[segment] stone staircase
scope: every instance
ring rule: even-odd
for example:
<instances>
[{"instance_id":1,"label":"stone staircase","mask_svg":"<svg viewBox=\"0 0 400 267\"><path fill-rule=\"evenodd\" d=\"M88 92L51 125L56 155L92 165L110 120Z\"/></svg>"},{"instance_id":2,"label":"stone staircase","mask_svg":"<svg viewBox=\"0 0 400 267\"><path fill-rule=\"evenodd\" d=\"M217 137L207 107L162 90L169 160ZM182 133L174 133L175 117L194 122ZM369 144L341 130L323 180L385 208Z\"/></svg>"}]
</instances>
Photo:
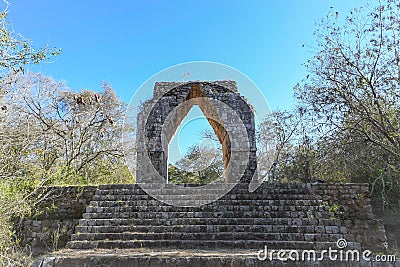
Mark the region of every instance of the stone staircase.
<instances>
[{"instance_id":1,"label":"stone staircase","mask_svg":"<svg viewBox=\"0 0 400 267\"><path fill-rule=\"evenodd\" d=\"M263 249L265 245L270 249L310 249L321 250L329 247L336 248L336 241L340 238L351 237L351 229L343 225L342 221L337 215L337 210L331 206L325 197L327 186L306 184L278 184L272 185L264 184L252 193L248 193L248 184L244 183L237 185L227 194L218 200L199 207L190 207L170 206L151 197L137 185L100 185L75 230L67 247L72 249L117 248L151 248L194 249ZM183 195L174 195L171 188L167 185L159 190L159 194L169 195L176 201L184 203L194 199L200 200L209 198L209 194L187 196ZM338 202L343 210L351 210L359 204L354 200L358 197L350 191L336 193L346 201ZM348 247L360 248L360 243L348 239ZM213 190L219 191L217 184Z\"/></svg>"}]
</instances>

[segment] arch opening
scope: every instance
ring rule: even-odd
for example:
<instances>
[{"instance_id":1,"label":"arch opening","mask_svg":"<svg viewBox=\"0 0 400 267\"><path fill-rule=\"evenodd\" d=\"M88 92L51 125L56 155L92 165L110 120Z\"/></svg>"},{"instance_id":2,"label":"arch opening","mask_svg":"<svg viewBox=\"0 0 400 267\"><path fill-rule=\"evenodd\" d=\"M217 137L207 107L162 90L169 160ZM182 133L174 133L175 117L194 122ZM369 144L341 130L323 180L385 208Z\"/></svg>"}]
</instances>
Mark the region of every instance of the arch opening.
<instances>
[{"instance_id":1,"label":"arch opening","mask_svg":"<svg viewBox=\"0 0 400 267\"><path fill-rule=\"evenodd\" d=\"M179 111L173 113L171 121L173 125L167 122L165 129L167 147L165 146L168 165L167 178L168 183L176 183L174 184L187 183L206 184L212 182L223 182L225 178L225 171L228 165L230 157L230 147L229 136L217 112L201 89L199 84L193 84L190 89ZM203 141L207 139L219 145L211 147L206 144L197 144L190 147L181 160L173 164L169 161L169 150L172 142L175 136L179 135L179 129L185 122L184 120L189 117L189 113L198 106L199 111L210 127L210 131L206 132Z\"/></svg>"},{"instance_id":2,"label":"arch opening","mask_svg":"<svg viewBox=\"0 0 400 267\"><path fill-rule=\"evenodd\" d=\"M168 167L169 145L178 128L193 106L198 106L211 128L221 147L224 171L223 179L224 183L233 184L239 181L248 183L256 173L256 160L255 135L253 111L246 101L237 91L237 87L235 81L217 81L211 82L201 81L184 83L176 82L156 82L154 89L154 97L143 104L142 109L137 118L138 131L137 154L137 182L149 184L158 183L163 184L168 181Z\"/></svg>"},{"instance_id":3,"label":"arch opening","mask_svg":"<svg viewBox=\"0 0 400 267\"><path fill-rule=\"evenodd\" d=\"M212 182L224 182L224 166L222 154L222 146L205 116L197 105L194 104L179 126L168 147L168 170L167 183L178 184L208 184Z\"/></svg>"}]
</instances>

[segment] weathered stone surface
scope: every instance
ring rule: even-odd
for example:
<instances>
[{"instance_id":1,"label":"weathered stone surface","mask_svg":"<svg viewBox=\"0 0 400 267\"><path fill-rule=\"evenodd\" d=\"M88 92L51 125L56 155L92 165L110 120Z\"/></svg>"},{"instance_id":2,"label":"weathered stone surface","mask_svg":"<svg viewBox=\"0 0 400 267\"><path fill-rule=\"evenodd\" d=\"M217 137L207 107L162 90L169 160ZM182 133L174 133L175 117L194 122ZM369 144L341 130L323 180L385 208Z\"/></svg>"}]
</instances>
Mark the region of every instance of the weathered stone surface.
<instances>
[{"instance_id":1,"label":"weathered stone surface","mask_svg":"<svg viewBox=\"0 0 400 267\"><path fill-rule=\"evenodd\" d=\"M52 250L65 247L66 243L71 240L71 235L75 232L75 228L82 216L86 207L92 199L97 187L89 186L82 187L70 186L59 187L55 186L51 187L46 187L38 190L38 196L44 196L36 208L37 211L30 217L23 219L15 223L15 229L22 246L29 246L33 255L40 254Z\"/></svg>"},{"instance_id":2,"label":"weathered stone surface","mask_svg":"<svg viewBox=\"0 0 400 267\"><path fill-rule=\"evenodd\" d=\"M76 252L69 255L59 255L36 262L34 266L217 266L310 266L310 262L284 263L280 261L259 261L254 256L234 254L222 255L161 255L133 254L121 255L114 253L79 256L79 252L95 249L99 251L104 249L122 251L126 249L197 250L209 250L218 251L224 248L228 251L245 250L257 251L266 246L271 249L322 250L338 248L338 239L346 239L346 249L370 250L374 252L385 251L386 238L382 223L374 218L370 202L368 184L270 184L264 183L253 192L249 193L249 185L257 168L254 119L251 107L239 93L235 81L218 81L216 82L156 83L153 98L145 103L138 117L138 134L137 145L138 155L137 178L139 185L102 185L97 188L83 188L84 195L79 195L76 188L59 188L65 195L50 194L54 202L47 202L48 206L56 205L56 210L31 220L25 220L21 232L25 242L32 242L33 247L38 246L35 240L41 239L45 244L54 244L54 231L61 233L70 240L66 246ZM227 174L224 183L215 183L201 191L192 190L190 194L183 194L182 190L196 185L177 186L165 183L147 181L155 172L164 182L167 174L168 144L180 123L193 105L198 105L209 121L223 147L223 158ZM314 266L355 266L349 263L324 261ZM356 266L380 266L372 263L364 263ZM65 245L58 242L57 247Z\"/></svg>"},{"instance_id":3,"label":"weathered stone surface","mask_svg":"<svg viewBox=\"0 0 400 267\"><path fill-rule=\"evenodd\" d=\"M375 262L366 262L365 260L355 261L332 261L327 258L321 261L281 261L276 259L270 260L271 259L260 260L257 256L257 251L245 251L241 250L223 251L197 251L185 250L176 251L172 250L168 251L141 251L118 249L120 250L99 250L87 252L69 251L52 255L49 260L45 259L39 259L30 266L33 267L68 267L75 266L98 267L195 267L261 267L270 266L303 267L314 266L337 267L350 267L354 266L361 267L384 267L399 266L400 261L383 263Z\"/></svg>"},{"instance_id":4,"label":"weathered stone surface","mask_svg":"<svg viewBox=\"0 0 400 267\"><path fill-rule=\"evenodd\" d=\"M248 182L253 176L257 166L254 115L250 105L238 92L236 81L215 81L209 82L197 81L184 83L170 82L156 82L154 89L154 97L143 104L142 111L138 114L137 123L137 164L136 177L139 182L147 182L146 179L154 179L159 176L167 179L168 145L180 124L193 105L198 105L206 117L222 145L223 159L226 171L225 176L225 182Z\"/></svg>"},{"instance_id":5,"label":"weathered stone surface","mask_svg":"<svg viewBox=\"0 0 400 267\"><path fill-rule=\"evenodd\" d=\"M272 242L271 246L289 246L284 243L302 245L294 242L334 242L339 238L344 238L348 241L360 243L363 249L369 249L373 251L384 251L386 239L384 229L381 221L374 219L369 203L368 188L366 184L321 184L317 185L303 184L264 184L255 192L249 194L246 184L238 184L233 190L219 200L197 208L169 206L156 200L147 194L137 185L101 185L93 196L96 188L88 187L80 191L71 187L51 188L47 207L59 207L51 210L47 209L45 203L40 204L45 212L41 217L26 219L19 225L19 234L24 244L29 244L35 254L62 247L70 240L70 247L77 248L110 247L136 247L145 245L184 248L188 246L206 249L210 246L217 248L258 248L264 242ZM332 197L325 202L322 197L328 194ZM353 200L338 205L342 199ZM166 195L171 193L168 188L163 188ZM56 244L54 233L60 234ZM68 205L76 207L62 208ZM59 192L69 192L64 195Z\"/></svg>"},{"instance_id":6,"label":"weathered stone surface","mask_svg":"<svg viewBox=\"0 0 400 267\"><path fill-rule=\"evenodd\" d=\"M108 185L100 186L71 238L69 248L127 248L150 247L216 249L252 248L256 249L266 244L272 248L298 248L305 249L335 246L335 242L341 238L371 251L384 251L386 239L381 221L368 219L372 215L366 184L320 184L316 185L304 184L264 184L253 193L249 193L246 184L238 184L232 191L215 202L199 207L180 207L167 205L149 196L137 185ZM167 186L159 191L177 198L186 196L173 195ZM327 193L331 196L329 201L322 200ZM338 204L343 199L353 200ZM198 199L208 197L204 195Z\"/></svg>"}]
</instances>

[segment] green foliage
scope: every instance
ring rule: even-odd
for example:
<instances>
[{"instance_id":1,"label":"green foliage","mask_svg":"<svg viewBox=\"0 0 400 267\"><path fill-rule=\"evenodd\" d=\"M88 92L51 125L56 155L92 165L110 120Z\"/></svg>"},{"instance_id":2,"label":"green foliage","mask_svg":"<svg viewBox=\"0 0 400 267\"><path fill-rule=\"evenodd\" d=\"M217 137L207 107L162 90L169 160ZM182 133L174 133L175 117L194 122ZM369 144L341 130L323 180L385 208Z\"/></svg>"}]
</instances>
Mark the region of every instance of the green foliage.
<instances>
[{"instance_id":1,"label":"green foliage","mask_svg":"<svg viewBox=\"0 0 400 267\"><path fill-rule=\"evenodd\" d=\"M30 139L30 134L23 131L29 123L29 120L24 121L15 119L23 115L15 110L5 114L13 105L13 101L9 97L9 86L13 83L20 73L24 73L24 66L28 64L37 64L44 60L48 59L59 54L61 50L48 47L36 50L31 46L31 42L20 35L15 34L7 19L7 8L2 12L0 12L0 49L1 53L0 64L0 99L2 108L0 118L0 215L0 258L0 266L28 266L30 259L29 252L18 246L20 241L17 239L14 230L15 219L31 213L35 200L28 201L28 199L37 186L41 185L42 181L35 172L37 169L36 163L30 155L29 147L25 141ZM29 158L32 161L24 160Z\"/></svg>"},{"instance_id":2,"label":"green foliage","mask_svg":"<svg viewBox=\"0 0 400 267\"><path fill-rule=\"evenodd\" d=\"M7 20L8 11L6 10L0 13L0 45L1 49L0 68L0 82L8 75L12 75L24 71L24 66L28 64L37 64L44 60L46 60L61 53L60 49L46 47L36 51L31 45L31 42L20 35L15 34L12 29L12 28Z\"/></svg>"},{"instance_id":3,"label":"green foliage","mask_svg":"<svg viewBox=\"0 0 400 267\"><path fill-rule=\"evenodd\" d=\"M339 210L339 206L336 204L333 205L329 207L329 212L337 213Z\"/></svg>"},{"instance_id":4,"label":"green foliage","mask_svg":"<svg viewBox=\"0 0 400 267\"><path fill-rule=\"evenodd\" d=\"M0 214L0 266L28 266L29 253L20 248L14 230L15 218L21 218L32 213L36 203L42 195L36 200L33 196L39 186L54 185L83 185L105 183L133 183L134 181L127 167L122 160L120 137L123 130L122 120L126 105L117 98L116 94L108 84L103 84L103 92L98 93L90 90L75 92L68 88L62 83L57 82L41 74L25 73L24 66L30 64L37 64L60 54L60 49L46 47L37 50L32 47L29 40L14 32L7 20L7 8L0 15L0 48L1 52L0 67ZM54 247L57 247L58 233L54 233Z\"/></svg>"},{"instance_id":5,"label":"green foliage","mask_svg":"<svg viewBox=\"0 0 400 267\"><path fill-rule=\"evenodd\" d=\"M0 179L0 212L3 216L0 216L0 266L27 266L30 259L29 254L26 250L18 246L20 240L16 239L14 227L15 219L16 218L24 216L32 211L32 203L27 201L32 185L32 181L25 183L22 180Z\"/></svg>"},{"instance_id":6,"label":"green foliage","mask_svg":"<svg viewBox=\"0 0 400 267\"><path fill-rule=\"evenodd\" d=\"M90 185L109 184L113 184L134 183L135 181L130 172L127 166L121 161L114 163L107 160L102 160L92 169L86 169L85 172L81 172L74 168L69 167L65 166L60 166L48 172L48 178L43 185ZM43 181L41 178L39 181Z\"/></svg>"},{"instance_id":7,"label":"green foliage","mask_svg":"<svg viewBox=\"0 0 400 267\"><path fill-rule=\"evenodd\" d=\"M217 181L217 180L221 180L221 174L215 172L211 170L206 170L199 174L200 173L194 173L186 171L183 170L183 171L171 164L170 164L168 168L168 171L169 183L178 184L206 184Z\"/></svg>"},{"instance_id":8,"label":"green foliage","mask_svg":"<svg viewBox=\"0 0 400 267\"><path fill-rule=\"evenodd\" d=\"M130 183L134 181L122 159L121 135L125 129L123 125L123 117L125 109L125 104L117 98L115 93L109 85L103 84L103 92L96 92L89 90L74 92L62 84L40 74L30 73L26 75L18 75L2 100L7 103L8 108L0 119L0 145L0 173L0 177L20 177L41 181L43 185L57 184L59 185L72 184L76 185L123 182Z\"/></svg>"},{"instance_id":9,"label":"green foliage","mask_svg":"<svg viewBox=\"0 0 400 267\"><path fill-rule=\"evenodd\" d=\"M366 182L372 184L373 198L380 198L382 210L397 202L400 189L400 66L399 40L400 30L400 6L396 1L386 0L352 10L346 17L333 10L320 21L315 32L316 41L311 58L305 65L308 73L305 79L295 87L295 93L310 129L308 134L314 138L314 147L319 153L316 169L323 172L313 174L323 179L356 182Z\"/></svg>"},{"instance_id":10,"label":"green foliage","mask_svg":"<svg viewBox=\"0 0 400 267\"><path fill-rule=\"evenodd\" d=\"M220 152L212 148L201 148L197 146L192 146L184 157L176 163L177 167L171 164L168 167L168 177L169 183L180 184L207 184L214 181L222 181L224 168L222 158Z\"/></svg>"}]
</instances>

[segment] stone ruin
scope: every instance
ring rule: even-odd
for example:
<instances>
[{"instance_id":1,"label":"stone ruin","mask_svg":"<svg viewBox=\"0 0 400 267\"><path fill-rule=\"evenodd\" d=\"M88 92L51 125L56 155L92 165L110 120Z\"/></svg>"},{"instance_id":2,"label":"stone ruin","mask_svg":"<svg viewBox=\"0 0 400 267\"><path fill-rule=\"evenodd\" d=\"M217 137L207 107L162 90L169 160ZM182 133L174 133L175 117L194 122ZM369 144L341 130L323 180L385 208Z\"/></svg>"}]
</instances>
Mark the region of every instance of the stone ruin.
<instances>
[{"instance_id":1,"label":"stone ruin","mask_svg":"<svg viewBox=\"0 0 400 267\"><path fill-rule=\"evenodd\" d=\"M225 183L242 182L249 182L254 175L257 167L254 114L251 107L243 97L239 94L236 82L232 81L223 81L205 82L156 82L154 89L154 97L143 105L142 112L138 115L137 146L137 178L138 182L149 177L154 177L158 175L167 180L168 146L179 125L194 105L198 105L210 124L222 146L223 159L225 170Z\"/></svg>"},{"instance_id":2,"label":"stone ruin","mask_svg":"<svg viewBox=\"0 0 400 267\"><path fill-rule=\"evenodd\" d=\"M80 219L71 220L59 218L57 225L74 225L73 234L66 234L67 248L80 250L93 249L135 249L176 250L199 249L217 251L230 251L243 250L255 252L246 258L230 255L222 259L205 256L201 258L188 256L169 260L169 256L156 257L152 256L108 254L83 256L64 255L52 259L53 265L36 265L41 266L94 266L108 262L113 266L270 266L270 261L260 262L254 255L266 246L271 249L321 250L336 247L339 239L347 239L347 249L369 249L375 252L385 251L386 237L382 222L376 219L372 212L367 184L263 184L251 193L248 186L256 171L256 151L254 121L251 107L239 93L235 81L219 81L215 82L194 82L182 83L156 82L153 98L144 104L139 120L138 162L146 162L137 168L138 182L147 182L150 173L156 177L147 184L156 187L158 194L175 200L175 205L171 205L148 194L140 184L122 185L104 185L87 189L89 193L70 199L71 205L79 199L80 203L89 203L80 210ZM235 186L218 199L192 207L178 204L207 199L212 193L224 187L224 183L214 184L200 193L195 192L190 195L176 194L176 188L164 183L160 186L157 179L165 180L167 176L168 144L181 121L193 105L199 105L210 123L223 147L224 163L228 173L225 177L225 185L234 182ZM33 243L44 229L31 227L45 224L34 220L25 222L25 239ZM242 169L240 177L232 177L237 172L236 168ZM53 204L66 199L59 198L51 200ZM66 211L55 211L59 215L66 216ZM283 262L274 263L278 266L290 266ZM294 264L298 266L309 266L307 262ZM351 266L335 262L333 266ZM243 126L240 132L236 126L237 122Z\"/></svg>"}]
</instances>

